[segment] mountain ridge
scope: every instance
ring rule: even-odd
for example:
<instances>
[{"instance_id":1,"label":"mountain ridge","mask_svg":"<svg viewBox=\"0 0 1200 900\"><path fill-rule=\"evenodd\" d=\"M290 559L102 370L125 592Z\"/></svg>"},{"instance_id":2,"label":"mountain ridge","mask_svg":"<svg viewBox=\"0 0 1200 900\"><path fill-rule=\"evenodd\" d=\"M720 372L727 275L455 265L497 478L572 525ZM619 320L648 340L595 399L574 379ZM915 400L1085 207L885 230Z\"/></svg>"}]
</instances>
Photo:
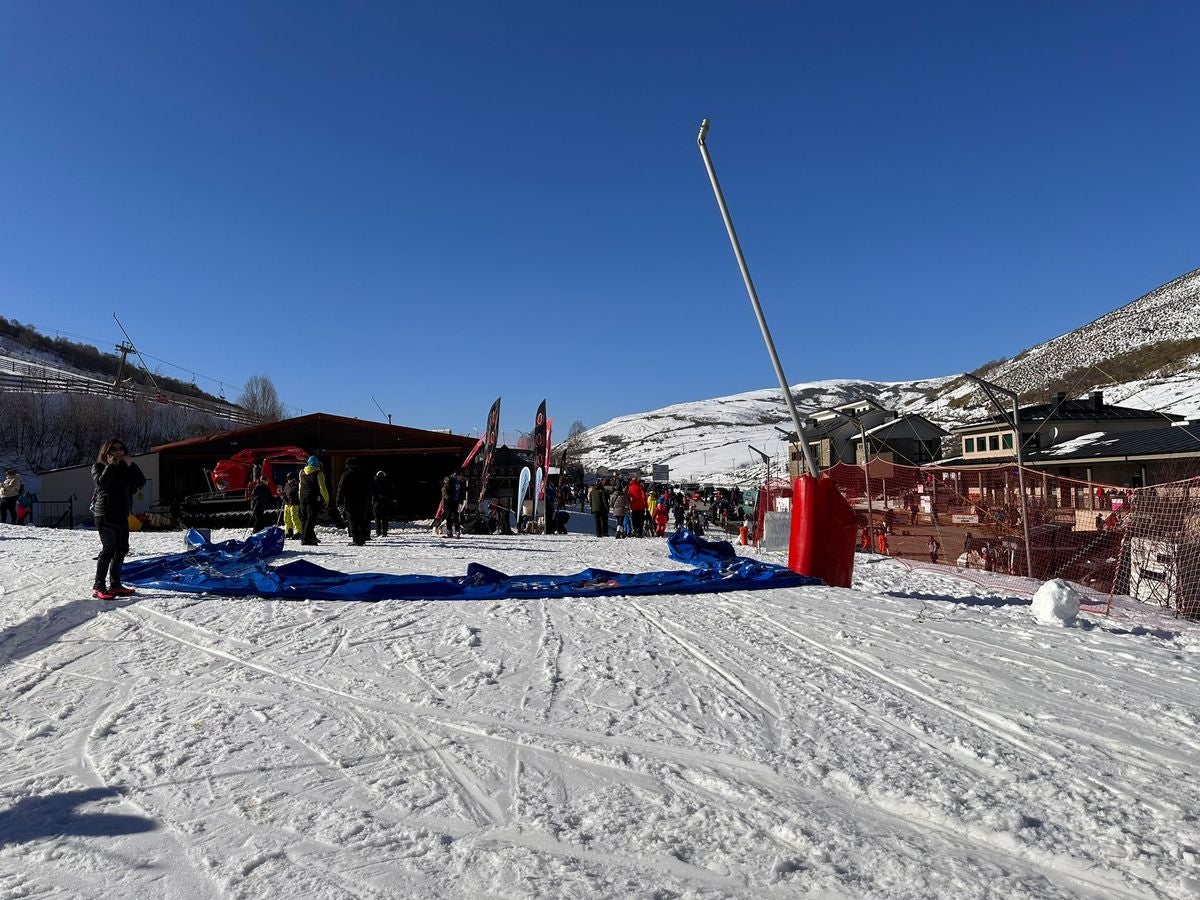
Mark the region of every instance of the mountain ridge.
<instances>
[{"instance_id":1,"label":"mountain ridge","mask_svg":"<svg viewBox=\"0 0 1200 900\"><path fill-rule=\"evenodd\" d=\"M1009 359L986 363L972 373L1019 393L1025 405L1061 391L1073 397L1102 389L1106 402L1200 417L1200 269L1195 269L1077 328L1026 349ZM643 468L656 463L672 466L672 478L719 482L759 476L762 468L748 448L751 444L768 453L781 467L786 461L786 439L777 429L794 430L779 388L766 388L722 397L678 403L654 410L620 416L587 430L577 439L576 454L589 468ZM801 415L866 397L900 413L918 414L946 428L993 414L984 393L963 373L905 381L887 382L858 379L827 379L791 385L791 392Z\"/></svg>"}]
</instances>

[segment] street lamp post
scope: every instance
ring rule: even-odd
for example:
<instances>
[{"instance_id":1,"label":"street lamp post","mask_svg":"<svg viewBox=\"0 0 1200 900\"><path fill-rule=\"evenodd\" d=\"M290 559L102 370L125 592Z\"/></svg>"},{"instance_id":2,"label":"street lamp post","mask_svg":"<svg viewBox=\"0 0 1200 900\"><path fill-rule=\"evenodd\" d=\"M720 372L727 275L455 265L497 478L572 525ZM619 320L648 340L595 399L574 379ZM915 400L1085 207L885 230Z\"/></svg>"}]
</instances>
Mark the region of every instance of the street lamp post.
<instances>
[{"instance_id":1,"label":"street lamp post","mask_svg":"<svg viewBox=\"0 0 1200 900\"><path fill-rule=\"evenodd\" d=\"M869 452L865 429L860 416L833 409L826 409L820 411L852 422L858 427L862 444L863 461L862 465L865 485L867 509L867 531L870 548L874 552L875 546L875 539L873 521L873 505L869 471Z\"/></svg>"},{"instance_id":2,"label":"street lamp post","mask_svg":"<svg viewBox=\"0 0 1200 900\"><path fill-rule=\"evenodd\" d=\"M1023 473L1022 436L1020 428L1020 419L1019 402L1017 393L968 373L966 377L979 384L1006 422L1014 429L1020 498L1021 516L1028 576L1033 577L1024 477ZM1013 411L1010 417L996 397L996 392L1011 398Z\"/></svg>"},{"instance_id":3,"label":"street lamp post","mask_svg":"<svg viewBox=\"0 0 1200 900\"><path fill-rule=\"evenodd\" d=\"M768 502L771 494L770 485L770 457L765 453L748 444L750 450L759 455L766 465L766 470L765 489ZM756 520L755 525L755 546L757 547L759 538ZM758 507L761 509L762 497L760 492ZM765 529L765 515L764 513L764 531Z\"/></svg>"},{"instance_id":4,"label":"street lamp post","mask_svg":"<svg viewBox=\"0 0 1200 900\"><path fill-rule=\"evenodd\" d=\"M754 312L757 320L782 393L797 434L802 438L804 434L799 415L769 329L722 190L706 142L710 122L704 118L700 127L697 142L729 238ZM820 473L812 452L806 441L800 440L808 474L817 479Z\"/></svg>"}]
</instances>

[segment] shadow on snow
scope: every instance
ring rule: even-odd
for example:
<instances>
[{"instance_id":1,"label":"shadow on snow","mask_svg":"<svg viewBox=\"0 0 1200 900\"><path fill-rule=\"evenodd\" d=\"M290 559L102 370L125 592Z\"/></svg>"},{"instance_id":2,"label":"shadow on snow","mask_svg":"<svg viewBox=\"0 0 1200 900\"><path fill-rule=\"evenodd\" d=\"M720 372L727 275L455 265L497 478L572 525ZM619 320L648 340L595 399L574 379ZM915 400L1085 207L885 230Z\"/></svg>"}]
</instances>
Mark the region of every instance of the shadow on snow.
<instances>
[{"instance_id":1,"label":"shadow on snow","mask_svg":"<svg viewBox=\"0 0 1200 900\"><path fill-rule=\"evenodd\" d=\"M77 806L108 797L120 796L123 792L117 788L103 787L23 798L9 809L0 812L0 845L26 842L42 838L69 836L104 837L148 832L158 827L154 821L140 816L123 814L79 812Z\"/></svg>"},{"instance_id":2,"label":"shadow on snow","mask_svg":"<svg viewBox=\"0 0 1200 900\"><path fill-rule=\"evenodd\" d=\"M55 643L62 635L96 617L102 610L129 606L135 601L131 599L122 601L100 601L93 599L79 599L56 607L44 613L0 631L0 665L19 660Z\"/></svg>"}]
</instances>

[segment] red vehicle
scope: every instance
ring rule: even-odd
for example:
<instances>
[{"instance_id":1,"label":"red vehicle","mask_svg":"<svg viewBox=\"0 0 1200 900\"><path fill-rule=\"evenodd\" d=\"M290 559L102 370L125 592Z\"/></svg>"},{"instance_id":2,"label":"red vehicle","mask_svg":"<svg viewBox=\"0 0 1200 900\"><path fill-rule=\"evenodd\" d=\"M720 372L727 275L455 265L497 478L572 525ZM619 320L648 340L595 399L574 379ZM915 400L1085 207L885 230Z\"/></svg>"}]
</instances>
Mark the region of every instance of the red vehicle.
<instances>
[{"instance_id":1,"label":"red vehicle","mask_svg":"<svg viewBox=\"0 0 1200 900\"><path fill-rule=\"evenodd\" d=\"M178 516L182 524L191 527L236 527L250 524L251 518L249 493L255 478L264 478L273 497L278 498L289 473L298 473L305 465L309 454L300 447L284 447L252 448L239 451L230 458L221 460L210 470L204 470L212 491L185 497L181 504ZM277 511L283 503L277 498L273 508Z\"/></svg>"}]
</instances>

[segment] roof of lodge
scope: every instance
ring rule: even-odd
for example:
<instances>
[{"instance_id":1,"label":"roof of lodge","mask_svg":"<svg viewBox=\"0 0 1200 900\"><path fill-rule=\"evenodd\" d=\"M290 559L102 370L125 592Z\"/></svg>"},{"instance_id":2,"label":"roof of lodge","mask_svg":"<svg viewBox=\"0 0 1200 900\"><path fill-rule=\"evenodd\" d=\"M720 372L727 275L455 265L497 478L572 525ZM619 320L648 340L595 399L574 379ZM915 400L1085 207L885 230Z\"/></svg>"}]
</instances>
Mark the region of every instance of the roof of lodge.
<instances>
[{"instance_id":1,"label":"roof of lodge","mask_svg":"<svg viewBox=\"0 0 1200 900\"><path fill-rule=\"evenodd\" d=\"M1160 457L1200 457L1200 426L1176 425L1136 431L1096 432L1084 435L1047 448L1029 451L1023 454L1023 462L1030 466L1047 466L1072 462L1127 461ZM1002 456L941 459L930 466L980 466L1012 464L1014 456Z\"/></svg>"},{"instance_id":2,"label":"roof of lodge","mask_svg":"<svg viewBox=\"0 0 1200 900\"><path fill-rule=\"evenodd\" d=\"M439 452L469 450L476 442L476 438L334 415L319 412L306 415L169 443L151 448L155 453L196 452L207 454L226 451L230 448L260 447L293 444L309 450L405 452Z\"/></svg>"},{"instance_id":3,"label":"roof of lodge","mask_svg":"<svg viewBox=\"0 0 1200 900\"><path fill-rule=\"evenodd\" d=\"M1047 403L1019 407L1020 422L1069 421L1139 420L1155 420L1167 422L1184 420L1183 416L1156 411L1096 402L1090 399L1061 399ZM951 431L960 432L998 424L1005 424L1010 420L1007 415L998 414L991 417L955 427Z\"/></svg>"}]
</instances>

